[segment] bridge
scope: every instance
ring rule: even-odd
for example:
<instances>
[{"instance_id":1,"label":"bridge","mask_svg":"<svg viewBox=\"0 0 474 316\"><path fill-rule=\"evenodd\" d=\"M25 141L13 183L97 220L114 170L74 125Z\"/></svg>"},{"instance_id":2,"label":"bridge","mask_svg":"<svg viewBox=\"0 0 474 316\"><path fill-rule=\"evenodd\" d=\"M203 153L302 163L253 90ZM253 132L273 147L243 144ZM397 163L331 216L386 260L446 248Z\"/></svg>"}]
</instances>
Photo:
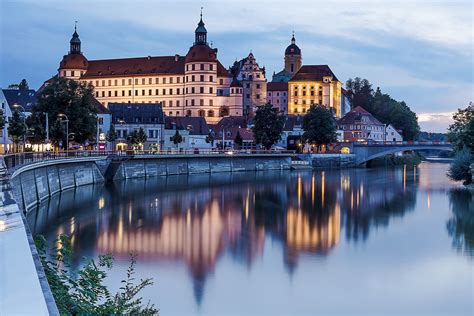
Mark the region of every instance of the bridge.
<instances>
[{"instance_id":1,"label":"bridge","mask_svg":"<svg viewBox=\"0 0 474 316\"><path fill-rule=\"evenodd\" d=\"M449 151L453 151L451 143L445 142L418 142L415 141L411 142L401 142L369 143L353 143L352 146L347 146L352 148L352 153L356 155L356 164L360 165L365 163L376 158L399 152L406 151L428 150Z\"/></svg>"}]
</instances>

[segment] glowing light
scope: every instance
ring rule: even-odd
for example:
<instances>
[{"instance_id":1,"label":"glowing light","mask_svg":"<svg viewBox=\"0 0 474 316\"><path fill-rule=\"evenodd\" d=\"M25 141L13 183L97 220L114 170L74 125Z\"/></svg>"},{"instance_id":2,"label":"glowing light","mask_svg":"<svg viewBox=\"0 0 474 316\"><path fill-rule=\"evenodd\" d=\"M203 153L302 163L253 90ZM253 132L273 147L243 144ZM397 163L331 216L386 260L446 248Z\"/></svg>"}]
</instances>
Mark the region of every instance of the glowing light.
<instances>
[{"instance_id":1,"label":"glowing light","mask_svg":"<svg viewBox=\"0 0 474 316\"><path fill-rule=\"evenodd\" d=\"M103 209L105 205L105 201L104 197L101 197L98 202L98 206L99 210Z\"/></svg>"},{"instance_id":2,"label":"glowing light","mask_svg":"<svg viewBox=\"0 0 474 316\"><path fill-rule=\"evenodd\" d=\"M5 231L7 228L6 221L2 220L0 220L0 231Z\"/></svg>"}]
</instances>

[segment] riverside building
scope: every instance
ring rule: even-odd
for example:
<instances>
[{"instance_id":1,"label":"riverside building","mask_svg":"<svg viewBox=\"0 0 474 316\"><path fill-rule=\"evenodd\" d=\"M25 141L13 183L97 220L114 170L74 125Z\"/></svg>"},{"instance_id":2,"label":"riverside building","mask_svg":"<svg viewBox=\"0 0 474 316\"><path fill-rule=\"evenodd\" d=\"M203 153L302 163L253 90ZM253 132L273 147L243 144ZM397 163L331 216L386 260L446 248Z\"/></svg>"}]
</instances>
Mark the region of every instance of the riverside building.
<instances>
[{"instance_id":1,"label":"riverside building","mask_svg":"<svg viewBox=\"0 0 474 316\"><path fill-rule=\"evenodd\" d=\"M96 99L107 107L109 103L161 103L165 114L169 116L179 116L204 117L208 123L215 123L223 117L230 116L241 116L243 112L242 100L243 89L240 85L233 82L230 74L217 58L218 49L210 47L207 41L207 32L201 13L201 18L195 31L195 40L186 55L158 56L100 60L88 60L84 55L81 49L81 43L76 28L70 41L70 51L62 58L58 71L58 76L87 82L93 85Z\"/></svg>"}]
</instances>

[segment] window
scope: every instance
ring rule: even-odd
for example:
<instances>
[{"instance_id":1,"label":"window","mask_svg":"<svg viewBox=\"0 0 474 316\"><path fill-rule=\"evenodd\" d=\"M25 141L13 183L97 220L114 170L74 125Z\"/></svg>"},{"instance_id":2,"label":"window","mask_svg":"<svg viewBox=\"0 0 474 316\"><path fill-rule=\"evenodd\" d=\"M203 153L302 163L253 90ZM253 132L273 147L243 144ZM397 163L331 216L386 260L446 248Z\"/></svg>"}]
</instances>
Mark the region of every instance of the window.
<instances>
[{"instance_id":1,"label":"window","mask_svg":"<svg viewBox=\"0 0 474 316\"><path fill-rule=\"evenodd\" d=\"M138 79L135 79L135 85L138 85Z\"/></svg>"},{"instance_id":2,"label":"window","mask_svg":"<svg viewBox=\"0 0 474 316\"><path fill-rule=\"evenodd\" d=\"M108 97L111 97L111 92L113 91L108 91Z\"/></svg>"},{"instance_id":3,"label":"window","mask_svg":"<svg viewBox=\"0 0 474 316\"><path fill-rule=\"evenodd\" d=\"M222 84L223 86L223 79L221 79L219 81L221 86Z\"/></svg>"},{"instance_id":4,"label":"window","mask_svg":"<svg viewBox=\"0 0 474 316\"><path fill-rule=\"evenodd\" d=\"M294 91L294 96L297 96L298 94L297 90Z\"/></svg>"},{"instance_id":5,"label":"window","mask_svg":"<svg viewBox=\"0 0 474 316\"><path fill-rule=\"evenodd\" d=\"M180 88L177 88L176 92L177 90L176 94L179 95L180 93Z\"/></svg>"},{"instance_id":6,"label":"window","mask_svg":"<svg viewBox=\"0 0 474 316\"><path fill-rule=\"evenodd\" d=\"M259 84L257 84L256 87L258 89L260 89L261 85Z\"/></svg>"},{"instance_id":7,"label":"window","mask_svg":"<svg viewBox=\"0 0 474 316\"><path fill-rule=\"evenodd\" d=\"M138 96L138 90L135 90L135 96Z\"/></svg>"},{"instance_id":8,"label":"window","mask_svg":"<svg viewBox=\"0 0 474 316\"><path fill-rule=\"evenodd\" d=\"M142 90L142 96L146 95L145 94L145 90Z\"/></svg>"},{"instance_id":9,"label":"window","mask_svg":"<svg viewBox=\"0 0 474 316\"><path fill-rule=\"evenodd\" d=\"M209 64L209 70L211 70L212 72L213 68L213 64Z\"/></svg>"},{"instance_id":10,"label":"window","mask_svg":"<svg viewBox=\"0 0 474 316\"><path fill-rule=\"evenodd\" d=\"M166 107L166 102L164 99L162 102L163 107Z\"/></svg>"},{"instance_id":11,"label":"window","mask_svg":"<svg viewBox=\"0 0 474 316\"><path fill-rule=\"evenodd\" d=\"M71 71L71 76L75 76L75 71Z\"/></svg>"},{"instance_id":12,"label":"window","mask_svg":"<svg viewBox=\"0 0 474 316\"><path fill-rule=\"evenodd\" d=\"M163 78L163 84L166 84L166 78Z\"/></svg>"},{"instance_id":13,"label":"window","mask_svg":"<svg viewBox=\"0 0 474 316\"><path fill-rule=\"evenodd\" d=\"M171 99L169 102L169 107L172 107L173 106L173 102Z\"/></svg>"},{"instance_id":14,"label":"window","mask_svg":"<svg viewBox=\"0 0 474 316\"><path fill-rule=\"evenodd\" d=\"M118 96L118 92L116 89L114 92L114 96L117 97Z\"/></svg>"},{"instance_id":15,"label":"window","mask_svg":"<svg viewBox=\"0 0 474 316\"><path fill-rule=\"evenodd\" d=\"M194 106L195 105L195 101L193 98L191 101L191 106Z\"/></svg>"},{"instance_id":16,"label":"window","mask_svg":"<svg viewBox=\"0 0 474 316\"><path fill-rule=\"evenodd\" d=\"M102 80L102 86L105 86L105 80Z\"/></svg>"},{"instance_id":17,"label":"window","mask_svg":"<svg viewBox=\"0 0 474 316\"><path fill-rule=\"evenodd\" d=\"M118 84L118 80L114 80L114 86L117 86Z\"/></svg>"},{"instance_id":18,"label":"window","mask_svg":"<svg viewBox=\"0 0 474 316\"><path fill-rule=\"evenodd\" d=\"M193 74L191 77L191 81L194 82L195 82L195 77Z\"/></svg>"},{"instance_id":19,"label":"window","mask_svg":"<svg viewBox=\"0 0 474 316\"><path fill-rule=\"evenodd\" d=\"M192 114L191 110L187 110L186 112L186 116L191 116Z\"/></svg>"},{"instance_id":20,"label":"window","mask_svg":"<svg viewBox=\"0 0 474 316\"><path fill-rule=\"evenodd\" d=\"M204 106L204 100L202 99L200 99L200 106Z\"/></svg>"},{"instance_id":21,"label":"window","mask_svg":"<svg viewBox=\"0 0 474 316\"><path fill-rule=\"evenodd\" d=\"M175 78L177 79L177 83L180 83L180 77Z\"/></svg>"},{"instance_id":22,"label":"window","mask_svg":"<svg viewBox=\"0 0 474 316\"><path fill-rule=\"evenodd\" d=\"M250 99L250 94L246 94L246 98L249 99Z\"/></svg>"},{"instance_id":23,"label":"window","mask_svg":"<svg viewBox=\"0 0 474 316\"><path fill-rule=\"evenodd\" d=\"M96 80L96 84L94 85L99 86L99 82L100 81Z\"/></svg>"},{"instance_id":24,"label":"window","mask_svg":"<svg viewBox=\"0 0 474 316\"><path fill-rule=\"evenodd\" d=\"M162 89L162 94L165 95L166 95L166 89Z\"/></svg>"},{"instance_id":25,"label":"window","mask_svg":"<svg viewBox=\"0 0 474 316\"><path fill-rule=\"evenodd\" d=\"M195 64L192 64L192 69L194 72L195 68Z\"/></svg>"},{"instance_id":26,"label":"window","mask_svg":"<svg viewBox=\"0 0 474 316\"><path fill-rule=\"evenodd\" d=\"M99 97L99 93L97 90L95 94L96 94L96 97ZM4 108L3 103L2 104L2 108Z\"/></svg>"},{"instance_id":27,"label":"window","mask_svg":"<svg viewBox=\"0 0 474 316\"><path fill-rule=\"evenodd\" d=\"M205 117L205 111L203 110L199 110L198 112L198 116L201 117Z\"/></svg>"},{"instance_id":28,"label":"window","mask_svg":"<svg viewBox=\"0 0 474 316\"><path fill-rule=\"evenodd\" d=\"M128 90L128 96L132 96L132 90Z\"/></svg>"},{"instance_id":29,"label":"window","mask_svg":"<svg viewBox=\"0 0 474 316\"><path fill-rule=\"evenodd\" d=\"M303 96L306 96L306 91L303 91Z\"/></svg>"},{"instance_id":30,"label":"window","mask_svg":"<svg viewBox=\"0 0 474 316\"><path fill-rule=\"evenodd\" d=\"M169 111L169 115L172 116L173 112L171 111Z\"/></svg>"},{"instance_id":31,"label":"window","mask_svg":"<svg viewBox=\"0 0 474 316\"><path fill-rule=\"evenodd\" d=\"M102 91L102 97L105 97L105 91Z\"/></svg>"},{"instance_id":32,"label":"window","mask_svg":"<svg viewBox=\"0 0 474 316\"><path fill-rule=\"evenodd\" d=\"M209 93L212 94L213 94L213 87L209 87Z\"/></svg>"},{"instance_id":33,"label":"window","mask_svg":"<svg viewBox=\"0 0 474 316\"><path fill-rule=\"evenodd\" d=\"M170 88L169 90L169 94L172 95L173 93L173 89Z\"/></svg>"},{"instance_id":34,"label":"window","mask_svg":"<svg viewBox=\"0 0 474 316\"><path fill-rule=\"evenodd\" d=\"M159 89L155 89L155 95L159 95Z\"/></svg>"},{"instance_id":35,"label":"window","mask_svg":"<svg viewBox=\"0 0 474 316\"><path fill-rule=\"evenodd\" d=\"M209 110L208 113L208 117L214 117L214 111L213 110Z\"/></svg>"},{"instance_id":36,"label":"window","mask_svg":"<svg viewBox=\"0 0 474 316\"><path fill-rule=\"evenodd\" d=\"M256 99L260 99L260 94L257 94L256 97Z\"/></svg>"},{"instance_id":37,"label":"window","mask_svg":"<svg viewBox=\"0 0 474 316\"><path fill-rule=\"evenodd\" d=\"M200 87L200 92L201 94L204 93L204 87Z\"/></svg>"},{"instance_id":38,"label":"window","mask_svg":"<svg viewBox=\"0 0 474 316\"><path fill-rule=\"evenodd\" d=\"M153 130L149 130L148 133L148 137L150 138L154 138L154 131Z\"/></svg>"},{"instance_id":39,"label":"window","mask_svg":"<svg viewBox=\"0 0 474 316\"><path fill-rule=\"evenodd\" d=\"M122 95L124 98L125 94L125 90L122 90Z\"/></svg>"},{"instance_id":40,"label":"window","mask_svg":"<svg viewBox=\"0 0 474 316\"><path fill-rule=\"evenodd\" d=\"M173 82L173 77L170 77L169 79L169 83L172 84Z\"/></svg>"},{"instance_id":41,"label":"window","mask_svg":"<svg viewBox=\"0 0 474 316\"><path fill-rule=\"evenodd\" d=\"M128 79L128 85L132 85L132 79Z\"/></svg>"},{"instance_id":42,"label":"window","mask_svg":"<svg viewBox=\"0 0 474 316\"><path fill-rule=\"evenodd\" d=\"M213 101L211 98L209 101L209 105L212 106L213 106Z\"/></svg>"},{"instance_id":43,"label":"window","mask_svg":"<svg viewBox=\"0 0 474 316\"><path fill-rule=\"evenodd\" d=\"M159 84L159 78L157 78L159 77L155 78L155 84Z\"/></svg>"},{"instance_id":44,"label":"window","mask_svg":"<svg viewBox=\"0 0 474 316\"><path fill-rule=\"evenodd\" d=\"M122 79L122 86L125 85L125 79Z\"/></svg>"},{"instance_id":45,"label":"window","mask_svg":"<svg viewBox=\"0 0 474 316\"><path fill-rule=\"evenodd\" d=\"M200 64L200 70L204 70L204 64Z\"/></svg>"},{"instance_id":46,"label":"window","mask_svg":"<svg viewBox=\"0 0 474 316\"><path fill-rule=\"evenodd\" d=\"M142 78L142 85L145 85L145 78Z\"/></svg>"},{"instance_id":47,"label":"window","mask_svg":"<svg viewBox=\"0 0 474 316\"><path fill-rule=\"evenodd\" d=\"M151 84L152 84L152 78L149 78L148 83Z\"/></svg>"},{"instance_id":48,"label":"window","mask_svg":"<svg viewBox=\"0 0 474 316\"><path fill-rule=\"evenodd\" d=\"M176 102L176 106L179 107L180 105L180 100L177 100Z\"/></svg>"},{"instance_id":49,"label":"window","mask_svg":"<svg viewBox=\"0 0 474 316\"><path fill-rule=\"evenodd\" d=\"M250 89L250 84L248 82L246 85L247 90L249 87Z\"/></svg>"},{"instance_id":50,"label":"window","mask_svg":"<svg viewBox=\"0 0 474 316\"><path fill-rule=\"evenodd\" d=\"M186 90L186 94L188 94L188 89L187 86L185 92Z\"/></svg>"},{"instance_id":51,"label":"window","mask_svg":"<svg viewBox=\"0 0 474 316\"><path fill-rule=\"evenodd\" d=\"M209 81L212 82L213 82L213 76L211 76L213 75L209 76Z\"/></svg>"},{"instance_id":52,"label":"window","mask_svg":"<svg viewBox=\"0 0 474 316\"><path fill-rule=\"evenodd\" d=\"M195 92L195 87L192 87L191 89L191 93L194 94Z\"/></svg>"}]
</instances>

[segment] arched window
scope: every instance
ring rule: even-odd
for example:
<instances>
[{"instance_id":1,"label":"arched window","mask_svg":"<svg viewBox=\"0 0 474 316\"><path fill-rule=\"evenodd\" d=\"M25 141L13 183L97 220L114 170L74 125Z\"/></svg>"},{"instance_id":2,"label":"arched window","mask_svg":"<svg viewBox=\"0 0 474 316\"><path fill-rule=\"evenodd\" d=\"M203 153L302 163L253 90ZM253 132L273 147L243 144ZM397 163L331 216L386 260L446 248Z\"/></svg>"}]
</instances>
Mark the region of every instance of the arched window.
<instances>
[{"instance_id":1,"label":"arched window","mask_svg":"<svg viewBox=\"0 0 474 316\"><path fill-rule=\"evenodd\" d=\"M219 110L219 115L220 117L229 116L229 108L226 106L221 106Z\"/></svg>"},{"instance_id":2,"label":"arched window","mask_svg":"<svg viewBox=\"0 0 474 316\"><path fill-rule=\"evenodd\" d=\"M192 115L192 114L191 110L187 110L186 112L186 116L188 116L188 117Z\"/></svg>"},{"instance_id":3,"label":"arched window","mask_svg":"<svg viewBox=\"0 0 474 316\"><path fill-rule=\"evenodd\" d=\"M208 113L208 117L214 117L214 111L213 110L209 110Z\"/></svg>"},{"instance_id":4,"label":"arched window","mask_svg":"<svg viewBox=\"0 0 474 316\"><path fill-rule=\"evenodd\" d=\"M198 116L201 117L205 117L205 111L203 110L199 110L198 112Z\"/></svg>"}]
</instances>

